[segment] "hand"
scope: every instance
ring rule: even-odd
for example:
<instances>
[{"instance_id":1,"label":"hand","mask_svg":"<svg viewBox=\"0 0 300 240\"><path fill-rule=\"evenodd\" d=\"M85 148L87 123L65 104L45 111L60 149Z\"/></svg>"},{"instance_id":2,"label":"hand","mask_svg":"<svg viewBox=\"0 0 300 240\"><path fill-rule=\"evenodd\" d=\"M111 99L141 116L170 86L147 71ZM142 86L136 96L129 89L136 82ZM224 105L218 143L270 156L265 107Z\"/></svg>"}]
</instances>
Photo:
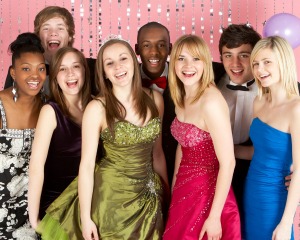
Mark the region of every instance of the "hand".
<instances>
[{"instance_id":1,"label":"hand","mask_svg":"<svg viewBox=\"0 0 300 240\"><path fill-rule=\"evenodd\" d=\"M285 184L287 191L290 185L290 183L292 176L292 172L291 174L285 177Z\"/></svg>"},{"instance_id":2,"label":"hand","mask_svg":"<svg viewBox=\"0 0 300 240\"><path fill-rule=\"evenodd\" d=\"M203 237L206 232L207 238L209 240L218 240L222 238L222 229L220 219L212 218L208 217L204 223L204 224L202 228L200 233L199 240L202 240Z\"/></svg>"},{"instance_id":3,"label":"hand","mask_svg":"<svg viewBox=\"0 0 300 240\"><path fill-rule=\"evenodd\" d=\"M290 240L291 238L291 236L292 226L287 224L279 223L273 232L272 236L272 240Z\"/></svg>"},{"instance_id":4,"label":"hand","mask_svg":"<svg viewBox=\"0 0 300 240\"><path fill-rule=\"evenodd\" d=\"M32 221L31 223L31 227L35 230L36 230L38 225L39 225L40 221L38 218L36 221Z\"/></svg>"},{"instance_id":5,"label":"hand","mask_svg":"<svg viewBox=\"0 0 300 240\"><path fill-rule=\"evenodd\" d=\"M94 222L90 219L86 221L82 221L82 233L84 240L99 240L97 228Z\"/></svg>"}]
</instances>

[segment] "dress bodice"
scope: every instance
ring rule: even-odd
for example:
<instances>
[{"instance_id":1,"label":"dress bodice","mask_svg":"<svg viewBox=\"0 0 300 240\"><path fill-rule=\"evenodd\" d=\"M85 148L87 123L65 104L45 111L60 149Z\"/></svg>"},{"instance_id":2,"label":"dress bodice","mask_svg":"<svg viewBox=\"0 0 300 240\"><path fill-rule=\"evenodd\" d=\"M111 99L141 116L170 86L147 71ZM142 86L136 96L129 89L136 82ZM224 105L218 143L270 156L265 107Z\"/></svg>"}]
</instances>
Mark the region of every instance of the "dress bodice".
<instances>
[{"instance_id":1,"label":"dress bodice","mask_svg":"<svg viewBox=\"0 0 300 240\"><path fill-rule=\"evenodd\" d=\"M254 171L258 174L251 175L247 177L255 176L258 181L263 181L276 183L282 185L284 177L288 175L290 171L290 167L292 163L292 150L291 134L278 130L263 122L259 118L255 118L252 123L250 130L250 136L253 142L254 149L254 153L252 161L250 166L251 172ZM260 171L262 169L266 170L268 171Z\"/></svg>"},{"instance_id":2,"label":"dress bodice","mask_svg":"<svg viewBox=\"0 0 300 240\"><path fill-rule=\"evenodd\" d=\"M31 154L31 148L35 129L11 129L7 127L6 113L1 100L0 101L0 108L2 127L0 130L0 234L0 239L16 239L21 236L25 236L28 239L35 239L35 234L33 229L31 229L28 219L27 199L28 191L28 178L29 158Z\"/></svg>"},{"instance_id":3,"label":"dress bodice","mask_svg":"<svg viewBox=\"0 0 300 240\"><path fill-rule=\"evenodd\" d=\"M171 131L174 138L178 141L181 146L183 158L182 156L182 164L202 165L200 167L209 167L213 166L218 167L218 160L217 160L212 141L210 134L194 125L189 123L180 122L176 117L171 126Z\"/></svg>"},{"instance_id":4,"label":"dress bodice","mask_svg":"<svg viewBox=\"0 0 300 240\"><path fill-rule=\"evenodd\" d=\"M78 174L81 155L81 127L63 113L57 103L51 101L47 103L54 109L57 125L53 132L44 169L44 180L43 189L41 197L40 210L40 218L43 217L47 208L63 191L74 179Z\"/></svg>"},{"instance_id":5,"label":"dress bodice","mask_svg":"<svg viewBox=\"0 0 300 240\"><path fill-rule=\"evenodd\" d=\"M216 185L219 169L219 163L214 148L212 139L209 133L199 128L193 124L182 122L175 118L171 126L171 132L180 145L182 151L182 155L175 182L173 189L171 203L169 209L169 213L168 220L163 238L164 240L183 239L199 239L200 232L204 223L208 216L212 205L216 189ZM222 239L227 240L240 240L240 220L235 198L231 189L230 189L224 205L221 218L222 230ZM207 239L205 236L203 239Z\"/></svg>"},{"instance_id":6,"label":"dress bodice","mask_svg":"<svg viewBox=\"0 0 300 240\"><path fill-rule=\"evenodd\" d=\"M145 171L145 167L151 164L152 168L152 151L153 145L160 133L161 123L159 118L154 118L148 122L145 126L140 127L128 122L116 122L114 129L114 137L111 133L107 127L101 134L101 139L103 140L104 152L105 150L103 162L106 162L118 169L127 169L128 172L130 169Z\"/></svg>"}]
</instances>

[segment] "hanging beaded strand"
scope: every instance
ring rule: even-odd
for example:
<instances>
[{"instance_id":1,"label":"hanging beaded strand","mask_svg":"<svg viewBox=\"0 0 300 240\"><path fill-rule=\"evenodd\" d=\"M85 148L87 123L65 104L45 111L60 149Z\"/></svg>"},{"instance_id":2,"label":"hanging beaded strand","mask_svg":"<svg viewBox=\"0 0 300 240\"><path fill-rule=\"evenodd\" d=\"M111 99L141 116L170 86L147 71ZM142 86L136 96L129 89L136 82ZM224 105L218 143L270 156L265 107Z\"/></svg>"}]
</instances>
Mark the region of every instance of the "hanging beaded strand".
<instances>
[{"instance_id":1,"label":"hanging beaded strand","mask_svg":"<svg viewBox=\"0 0 300 240\"><path fill-rule=\"evenodd\" d=\"M118 0L118 19L117 17L118 21L117 23L118 31L117 29L118 36L121 36L122 27L121 24L121 0Z\"/></svg>"},{"instance_id":2,"label":"hanging beaded strand","mask_svg":"<svg viewBox=\"0 0 300 240\"><path fill-rule=\"evenodd\" d=\"M214 42L214 35L213 20L214 15L213 10L213 0L210 0L210 44L212 45ZM213 52L212 50L212 54L213 56Z\"/></svg>"},{"instance_id":3,"label":"hanging beaded strand","mask_svg":"<svg viewBox=\"0 0 300 240\"><path fill-rule=\"evenodd\" d=\"M98 17L96 26L97 28L97 33L96 37L97 37L96 41L98 45L97 44L96 53L97 54L101 46L102 42L102 4L101 0L99 0L98 7Z\"/></svg>"},{"instance_id":4,"label":"hanging beaded strand","mask_svg":"<svg viewBox=\"0 0 300 240\"><path fill-rule=\"evenodd\" d=\"M246 21L247 19L246 25L249 27L251 27L251 25L249 21L249 4L248 0L247 0L246 11Z\"/></svg>"},{"instance_id":5,"label":"hanging beaded strand","mask_svg":"<svg viewBox=\"0 0 300 240\"><path fill-rule=\"evenodd\" d=\"M179 30L179 5L178 0L176 0L176 12L175 16L176 28L176 38L178 38Z\"/></svg>"},{"instance_id":6,"label":"hanging beaded strand","mask_svg":"<svg viewBox=\"0 0 300 240\"><path fill-rule=\"evenodd\" d=\"M223 24L223 0L219 0L220 9L219 10L219 16L220 22L219 33L222 34L224 25Z\"/></svg>"},{"instance_id":7,"label":"hanging beaded strand","mask_svg":"<svg viewBox=\"0 0 300 240\"><path fill-rule=\"evenodd\" d=\"M203 37L204 33L204 28L205 30L204 23L204 0L201 0L201 13L200 22L201 28L200 26L201 30L201 37Z\"/></svg>"},{"instance_id":8,"label":"hanging beaded strand","mask_svg":"<svg viewBox=\"0 0 300 240\"><path fill-rule=\"evenodd\" d=\"M93 50L92 46L93 42L93 33L92 29L93 19L93 1L91 0L89 2L89 15L88 19L89 29L89 41L88 39L89 45L89 57L92 58L93 56Z\"/></svg>"},{"instance_id":9,"label":"hanging beaded strand","mask_svg":"<svg viewBox=\"0 0 300 240\"><path fill-rule=\"evenodd\" d=\"M168 0L166 8L166 16L167 24L167 28L170 29L170 4L169 0Z\"/></svg>"},{"instance_id":10,"label":"hanging beaded strand","mask_svg":"<svg viewBox=\"0 0 300 240\"><path fill-rule=\"evenodd\" d=\"M161 8L161 4L159 4L158 3L157 8L158 22L161 22L161 13L162 9Z\"/></svg>"},{"instance_id":11,"label":"hanging beaded strand","mask_svg":"<svg viewBox=\"0 0 300 240\"><path fill-rule=\"evenodd\" d=\"M232 13L231 4L231 0L228 0L228 20L227 18L228 22L228 25L231 25L232 24L231 20L232 22L232 17L231 19Z\"/></svg>"},{"instance_id":12,"label":"hanging beaded strand","mask_svg":"<svg viewBox=\"0 0 300 240\"><path fill-rule=\"evenodd\" d=\"M181 16L182 16L181 28L182 34L185 34L186 27L185 24L185 10L184 12L185 8L185 4L184 0L182 0L181 6L182 10Z\"/></svg>"},{"instance_id":13,"label":"hanging beaded strand","mask_svg":"<svg viewBox=\"0 0 300 240\"><path fill-rule=\"evenodd\" d=\"M137 31L140 27L141 13L140 4L140 0L137 0ZM129 3L129 0L128 1Z\"/></svg>"},{"instance_id":14,"label":"hanging beaded strand","mask_svg":"<svg viewBox=\"0 0 300 240\"><path fill-rule=\"evenodd\" d=\"M192 20L191 24L192 26L191 33L194 34L195 34L195 2L196 1L192 0L192 19L190 20Z\"/></svg>"},{"instance_id":15,"label":"hanging beaded strand","mask_svg":"<svg viewBox=\"0 0 300 240\"><path fill-rule=\"evenodd\" d=\"M126 27L127 33L127 38L129 41L130 37L130 21L131 11L130 4L130 0L128 0L127 3L127 29Z\"/></svg>"},{"instance_id":16,"label":"hanging beaded strand","mask_svg":"<svg viewBox=\"0 0 300 240\"><path fill-rule=\"evenodd\" d=\"M83 25L84 9L83 5L82 0L81 0L80 5L80 25L81 23L80 28L80 35L81 33L80 41L81 39L80 44L80 48L81 52L84 52L83 43L84 34Z\"/></svg>"},{"instance_id":17,"label":"hanging beaded strand","mask_svg":"<svg viewBox=\"0 0 300 240\"><path fill-rule=\"evenodd\" d=\"M148 22L150 22L150 18L151 6L150 0L148 0L147 6L148 16Z\"/></svg>"}]
</instances>

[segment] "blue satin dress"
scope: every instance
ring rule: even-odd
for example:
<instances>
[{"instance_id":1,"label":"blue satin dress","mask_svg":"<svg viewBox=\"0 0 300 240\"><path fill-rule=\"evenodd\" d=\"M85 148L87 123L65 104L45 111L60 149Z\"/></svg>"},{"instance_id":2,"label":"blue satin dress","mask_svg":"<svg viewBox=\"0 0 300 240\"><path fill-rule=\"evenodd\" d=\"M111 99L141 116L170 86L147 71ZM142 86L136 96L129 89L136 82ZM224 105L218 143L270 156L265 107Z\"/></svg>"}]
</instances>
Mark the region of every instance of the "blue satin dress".
<instances>
[{"instance_id":1,"label":"blue satin dress","mask_svg":"<svg viewBox=\"0 0 300 240\"><path fill-rule=\"evenodd\" d=\"M286 202L288 192L285 186L284 181L285 176L290 175L290 167L292 163L292 147L291 136L290 134L276 129L263 122L259 118L255 118L252 123L250 129L250 135L254 148L254 153L246 180L244 202L245 224L244 228L246 240L271 240L272 234L282 217ZM294 239L293 234L290 239Z\"/></svg>"}]
</instances>

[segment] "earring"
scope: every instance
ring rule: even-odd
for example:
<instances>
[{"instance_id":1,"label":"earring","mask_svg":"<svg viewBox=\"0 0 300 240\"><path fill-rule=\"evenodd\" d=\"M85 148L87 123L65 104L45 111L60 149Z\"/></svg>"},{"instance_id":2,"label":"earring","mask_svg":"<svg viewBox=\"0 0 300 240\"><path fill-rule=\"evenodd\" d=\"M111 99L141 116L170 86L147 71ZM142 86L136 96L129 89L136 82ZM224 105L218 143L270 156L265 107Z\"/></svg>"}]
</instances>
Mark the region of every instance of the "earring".
<instances>
[{"instance_id":1,"label":"earring","mask_svg":"<svg viewBox=\"0 0 300 240\"><path fill-rule=\"evenodd\" d=\"M18 95L16 85L14 80L13 82L13 89L12 87L13 98L14 102L16 102L18 98Z\"/></svg>"}]
</instances>

